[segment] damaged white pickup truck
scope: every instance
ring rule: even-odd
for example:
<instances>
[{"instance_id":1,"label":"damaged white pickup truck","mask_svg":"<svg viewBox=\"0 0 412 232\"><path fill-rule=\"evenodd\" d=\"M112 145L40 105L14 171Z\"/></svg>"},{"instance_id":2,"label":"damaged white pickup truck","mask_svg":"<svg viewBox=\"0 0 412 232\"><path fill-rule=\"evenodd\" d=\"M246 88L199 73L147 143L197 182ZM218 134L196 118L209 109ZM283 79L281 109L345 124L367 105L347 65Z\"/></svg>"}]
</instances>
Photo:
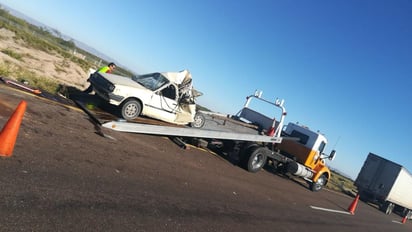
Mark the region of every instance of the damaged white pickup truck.
<instances>
[{"instance_id":1,"label":"damaged white pickup truck","mask_svg":"<svg viewBox=\"0 0 412 232\"><path fill-rule=\"evenodd\" d=\"M171 72L153 73L135 76L131 78L112 74L96 72L90 76L89 80L96 94L101 98L113 105L117 106L122 117L127 120L131 120L141 115L180 125L185 125L189 124L193 127L202 127L204 123L204 116L196 112L196 107L195 98L202 94L193 88L191 74L187 69L180 72Z\"/></svg>"}]
</instances>

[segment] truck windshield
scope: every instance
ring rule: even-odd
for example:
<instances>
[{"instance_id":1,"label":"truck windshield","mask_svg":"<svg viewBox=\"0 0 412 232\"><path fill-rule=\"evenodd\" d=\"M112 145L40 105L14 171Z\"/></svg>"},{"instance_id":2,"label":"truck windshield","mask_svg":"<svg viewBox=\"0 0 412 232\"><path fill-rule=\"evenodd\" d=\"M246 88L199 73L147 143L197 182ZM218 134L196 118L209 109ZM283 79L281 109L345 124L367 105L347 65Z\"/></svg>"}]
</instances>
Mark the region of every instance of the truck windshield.
<instances>
[{"instance_id":1,"label":"truck windshield","mask_svg":"<svg viewBox=\"0 0 412 232\"><path fill-rule=\"evenodd\" d=\"M153 74L149 74L137 76L133 76L132 79L133 80L135 81L146 88L152 90L150 91L154 91L158 89L169 82L169 80L165 78L162 74L158 73L151 73Z\"/></svg>"}]
</instances>

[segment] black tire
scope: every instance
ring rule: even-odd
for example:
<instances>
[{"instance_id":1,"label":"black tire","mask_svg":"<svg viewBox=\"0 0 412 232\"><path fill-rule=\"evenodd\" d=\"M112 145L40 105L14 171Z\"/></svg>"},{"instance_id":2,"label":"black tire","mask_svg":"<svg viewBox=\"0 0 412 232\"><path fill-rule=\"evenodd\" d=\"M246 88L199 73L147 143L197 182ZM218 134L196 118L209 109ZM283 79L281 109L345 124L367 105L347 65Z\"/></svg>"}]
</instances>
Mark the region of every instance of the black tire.
<instances>
[{"instance_id":1,"label":"black tire","mask_svg":"<svg viewBox=\"0 0 412 232\"><path fill-rule=\"evenodd\" d=\"M242 157L241 163L243 167L244 168L248 171L254 173L258 172L261 169L265 166L267 159L267 149L263 147L251 146L245 153Z\"/></svg>"},{"instance_id":2,"label":"black tire","mask_svg":"<svg viewBox=\"0 0 412 232\"><path fill-rule=\"evenodd\" d=\"M190 126L196 128L202 128L204 126L205 122L205 118L203 114L199 112L197 112L194 117L194 121L190 123Z\"/></svg>"},{"instance_id":3,"label":"black tire","mask_svg":"<svg viewBox=\"0 0 412 232\"><path fill-rule=\"evenodd\" d=\"M327 181L327 177L325 175L321 175L316 182L311 183L310 186L311 191L316 192L320 191L323 187L324 186L326 185Z\"/></svg>"},{"instance_id":4,"label":"black tire","mask_svg":"<svg viewBox=\"0 0 412 232\"><path fill-rule=\"evenodd\" d=\"M239 152L239 163L240 167L245 168L243 169L248 170L248 163L250 155L253 149L258 148L256 147L260 146L255 143L248 143L243 145L242 145ZM232 145L231 147L233 147Z\"/></svg>"},{"instance_id":5,"label":"black tire","mask_svg":"<svg viewBox=\"0 0 412 232\"><path fill-rule=\"evenodd\" d=\"M142 106L140 102L136 100L128 100L122 104L121 109L121 114L124 119L128 120L132 120L138 117L140 114L142 110Z\"/></svg>"}]
</instances>

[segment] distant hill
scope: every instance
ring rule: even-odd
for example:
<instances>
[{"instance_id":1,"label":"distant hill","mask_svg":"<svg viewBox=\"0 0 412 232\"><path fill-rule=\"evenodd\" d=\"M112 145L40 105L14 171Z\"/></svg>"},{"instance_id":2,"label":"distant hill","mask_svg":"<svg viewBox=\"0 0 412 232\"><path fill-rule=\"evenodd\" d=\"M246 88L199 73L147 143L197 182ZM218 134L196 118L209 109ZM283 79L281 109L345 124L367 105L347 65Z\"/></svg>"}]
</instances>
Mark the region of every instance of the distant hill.
<instances>
[{"instance_id":1,"label":"distant hill","mask_svg":"<svg viewBox=\"0 0 412 232\"><path fill-rule=\"evenodd\" d=\"M330 166L328 167L332 170L331 171L336 173L353 181L355 180L353 179L357 179L350 176L351 175L346 174L339 170Z\"/></svg>"},{"instance_id":2,"label":"distant hill","mask_svg":"<svg viewBox=\"0 0 412 232\"><path fill-rule=\"evenodd\" d=\"M61 33L56 29L53 28L26 15L3 4L0 4L1 7L6 10L12 15L16 17L20 18L35 26L47 29L50 32L55 36L58 36L65 40L70 40L74 42L77 47L86 51L90 53L107 61L112 61L116 63L120 63L118 62L112 58L100 52L96 49L86 44L71 37Z\"/></svg>"}]
</instances>

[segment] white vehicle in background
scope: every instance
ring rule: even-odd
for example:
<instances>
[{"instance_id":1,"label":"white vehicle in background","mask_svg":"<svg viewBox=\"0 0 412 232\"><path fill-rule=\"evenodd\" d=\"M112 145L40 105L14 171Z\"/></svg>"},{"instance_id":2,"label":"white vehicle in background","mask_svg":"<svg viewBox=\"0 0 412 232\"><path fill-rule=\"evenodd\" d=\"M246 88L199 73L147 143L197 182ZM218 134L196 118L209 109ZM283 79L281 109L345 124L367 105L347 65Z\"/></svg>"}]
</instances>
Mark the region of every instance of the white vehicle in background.
<instances>
[{"instance_id":1,"label":"white vehicle in background","mask_svg":"<svg viewBox=\"0 0 412 232\"><path fill-rule=\"evenodd\" d=\"M412 218L412 192L411 188L412 184L412 174L405 168L399 164L372 153L369 153L354 183L357 188L361 200L368 202L378 203L381 210L386 214L390 214L395 210L400 211L402 215L408 218Z\"/></svg>"},{"instance_id":2,"label":"white vehicle in background","mask_svg":"<svg viewBox=\"0 0 412 232\"><path fill-rule=\"evenodd\" d=\"M123 118L127 120L132 120L141 115L157 119L174 124L183 125L189 124L194 127L202 127L204 123L204 117L200 114L196 114L196 108L195 97L201 96L201 93L193 89L191 73L187 70L179 72L158 72L135 76L131 78L113 74L96 72L90 76L89 80L96 94L109 103L118 107Z\"/></svg>"}]
</instances>

